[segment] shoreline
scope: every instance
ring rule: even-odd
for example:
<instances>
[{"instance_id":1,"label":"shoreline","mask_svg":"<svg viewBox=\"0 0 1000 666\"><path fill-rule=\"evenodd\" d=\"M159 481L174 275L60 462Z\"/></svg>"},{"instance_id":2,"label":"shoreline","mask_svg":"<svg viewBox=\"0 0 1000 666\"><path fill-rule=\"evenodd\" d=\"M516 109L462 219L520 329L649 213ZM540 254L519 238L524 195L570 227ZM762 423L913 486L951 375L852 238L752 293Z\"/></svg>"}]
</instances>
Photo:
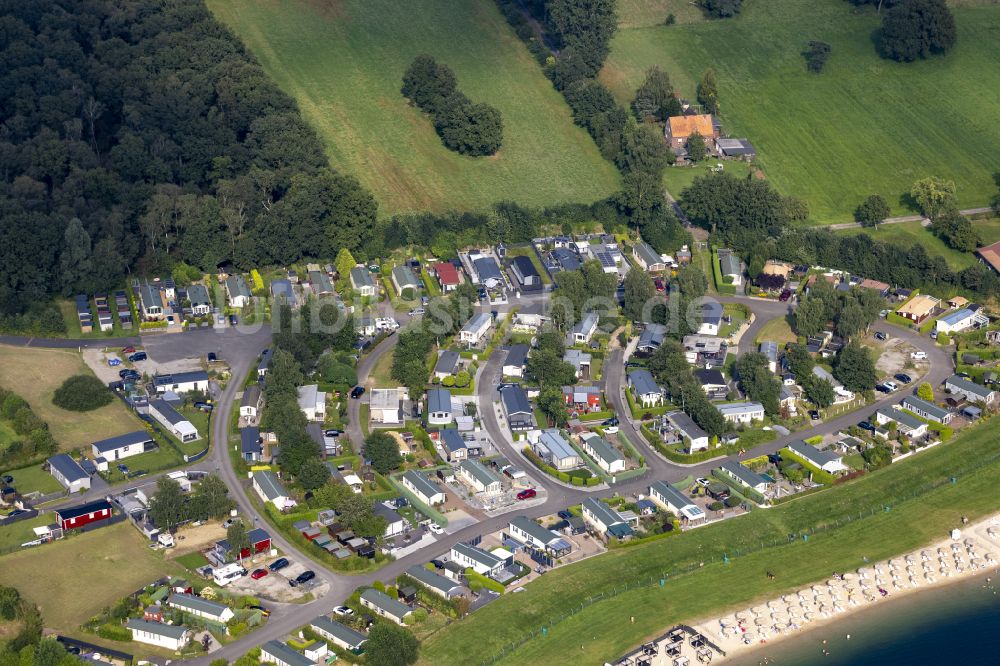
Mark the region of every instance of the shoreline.
<instances>
[{"instance_id":1,"label":"shoreline","mask_svg":"<svg viewBox=\"0 0 1000 666\"><path fill-rule=\"evenodd\" d=\"M919 592L944 588L961 581L988 576L998 568L997 555L1000 550L1000 512L960 530L957 540L949 537L902 555L867 565L855 571L822 581L757 605L693 624L694 628L725 651L726 656L716 655L715 663L728 662L757 654L788 639L814 635L817 630L866 610L882 606L878 602L903 600Z\"/></svg>"}]
</instances>

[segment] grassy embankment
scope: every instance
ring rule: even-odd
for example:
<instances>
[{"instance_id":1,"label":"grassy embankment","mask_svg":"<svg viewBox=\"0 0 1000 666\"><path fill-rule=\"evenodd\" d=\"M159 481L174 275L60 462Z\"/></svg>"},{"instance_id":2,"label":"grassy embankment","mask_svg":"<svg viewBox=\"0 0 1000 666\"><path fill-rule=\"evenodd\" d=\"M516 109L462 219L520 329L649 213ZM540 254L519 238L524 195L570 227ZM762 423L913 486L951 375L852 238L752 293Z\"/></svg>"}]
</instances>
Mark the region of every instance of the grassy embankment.
<instances>
[{"instance_id":1,"label":"grassy embankment","mask_svg":"<svg viewBox=\"0 0 1000 666\"><path fill-rule=\"evenodd\" d=\"M925 452L905 462L867 476L848 485L836 487L775 508L639 546L624 548L548 574L514 597L497 601L430 638L423 649L423 663L482 663L499 654L498 664L561 662L571 656L584 664L608 661L677 622L689 622L792 590L837 570L851 570L863 565L864 556L871 560L892 556L940 538L965 515L975 519L1000 509L992 490L1000 465L1000 441L991 435L990 426L981 426L950 443ZM777 573L775 581L768 581L766 571ZM538 633L543 626L549 630L546 637Z\"/></svg>"}]
</instances>

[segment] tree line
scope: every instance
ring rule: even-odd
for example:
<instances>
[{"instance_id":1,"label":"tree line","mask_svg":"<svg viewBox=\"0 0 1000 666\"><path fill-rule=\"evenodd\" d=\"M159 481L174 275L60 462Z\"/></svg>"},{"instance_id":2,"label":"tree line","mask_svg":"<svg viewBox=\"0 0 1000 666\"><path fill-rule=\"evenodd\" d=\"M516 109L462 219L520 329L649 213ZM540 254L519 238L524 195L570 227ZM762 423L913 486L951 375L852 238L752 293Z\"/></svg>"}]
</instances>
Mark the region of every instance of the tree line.
<instances>
[{"instance_id":1,"label":"tree line","mask_svg":"<svg viewBox=\"0 0 1000 666\"><path fill-rule=\"evenodd\" d=\"M163 269L178 259L207 271L228 260L239 266L288 263L306 255L331 255L341 247L360 249L376 218L375 199L352 178L331 170L316 135L302 120L294 103L278 89L233 35L216 21L200 1L138 0L125 6L110 0L41 0L29 3L7 2L0 52L0 234L0 315L20 314L55 293L92 292L119 286L130 265L142 271Z\"/></svg>"},{"instance_id":2,"label":"tree line","mask_svg":"<svg viewBox=\"0 0 1000 666\"><path fill-rule=\"evenodd\" d=\"M798 264L832 266L894 286L946 291L964 289L987 297L1000 293L1000 279L986 266L978 264L957 271L950 268L942 256L931 257L921 244L907 246L879 241L864 233L853 236L841 235L825 229L807 229L791 227L790 221L804 218L804 207L797 199L781 196L769 182L752 178L742 179L724 173L699 176L680 196L680 205L693 223L714 232L719 243L734 247L748 263L762 265L765 259L778 259ZM938 210L933 207L924 209L926 214Z\"/></svg>"},{"instance_id":3,"label":"tree line","mask_svg":"<svg viewBox=\"0 0 1000 666\"><path fill-rule=\"evenodd\" d=\"M417 56L405 72L401 92L416 106L433 117L436 130L446 148L462 154L476 156L494 155L501 148L503 133L502 117L498 109L485 103L475 104L457 88L457 78L451 68L438 62L430 55L423 54Z\"/></svg>"},{"instance_id":4,"label":"tree line","mask_svg":"<svg viewBox=\"0 0 1000 666\"><path fill-rule=\"evenodd\" d=\"M56 453L58 447L48 428L48 424L35 414L27 401L13 391L0 387L0 419L8 424L18 437L8 443L0 452L0 462L6 467L22 466Z\"/></svg>"}]
</instances>

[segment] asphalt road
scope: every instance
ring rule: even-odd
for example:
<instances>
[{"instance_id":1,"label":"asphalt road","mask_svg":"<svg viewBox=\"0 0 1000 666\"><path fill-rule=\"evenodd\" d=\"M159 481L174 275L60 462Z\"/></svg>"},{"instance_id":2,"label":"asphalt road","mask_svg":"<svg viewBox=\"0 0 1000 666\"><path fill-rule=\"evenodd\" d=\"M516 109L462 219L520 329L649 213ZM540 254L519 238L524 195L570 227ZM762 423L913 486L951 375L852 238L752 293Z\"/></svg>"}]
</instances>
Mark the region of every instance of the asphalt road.
<instances>
[{"instance_id":1,"label":"asphalt road","mask_svg":"<svg viewBox=\"0 0 1000 666\"><path fill-rule=\"evenodd\" d=\"M414 564L421 564L448 551L452 545L504 527L510 518L520 513L536 519L582 501L594 491L565 486L533 469L531 475L547 495L545 503L478 522L451 535L439 535L435 544L388 564L378 571L358 576L336 573L317 565L311 565L319 579L329 584L329 591L314 601L300 605L284 604L277 606L265 626L204 657L186 662L200 666L220 657L231 661L268 640L281 638L342 602L356 587L394 578ZM233 331L216 333L208 330L142 340L155 360L171 360L215 351L229 362L233 377L219 400L213 422L211 455L191 468L218 473L225 481L243 516L254 525L267 525L250 500L244 487L229 462L229 425L235 400L249 372L255 370L258 353L266 346L271 331L262 328L252 332ZM716 460L690 466L667 461L654 452L627 418L628 410L620 391L623 380L623 349L610 351L604 367L605 389L620 419L623 433L645 455L650 472L600 493L631 494L645 492L650 482L659 478L673 483L690 475L705 475L720 462ZM500 371L504 354L498 351L484 366L477 389L484 427L499 451L512 460L524 460L497 416L495 401L499 398L494 380ZM879 407L900 400L900 393L886 396L874 404L825 423L813 429L780 438L746 452L748 457L774 452L796 439L839 431L866 418ZM882 322L878 326L927 353L930 369L922 379L937 387L952 371L950 357L927 338ZM718 300L744 303L754 312L756 320L741 340L740 351L754 349L757 332L772 318L788 314L788 304L745 297L727 297ZM377 361L394 347L399 336L393 334L378 344L358 365L359 384L364 385ZM361 444L360 406L363 400L350 400L348 434L357 447ZM289 557L305 563L311 561L274 529L268 529L275 544ZM544 296L535 293L524 300L526 307L536 308ZM102 339L102 346L119 343ZM142 480L147 484L156 476Z\"/></svg>"}]
</instances>

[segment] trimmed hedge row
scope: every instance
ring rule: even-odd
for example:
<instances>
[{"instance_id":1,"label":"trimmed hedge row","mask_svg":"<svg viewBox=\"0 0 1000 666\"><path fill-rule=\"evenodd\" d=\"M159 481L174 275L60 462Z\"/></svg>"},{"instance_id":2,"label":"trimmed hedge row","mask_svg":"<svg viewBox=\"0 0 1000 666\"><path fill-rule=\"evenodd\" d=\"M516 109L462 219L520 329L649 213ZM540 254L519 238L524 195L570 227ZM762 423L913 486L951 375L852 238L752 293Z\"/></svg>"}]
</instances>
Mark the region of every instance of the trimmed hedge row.
<instances>
[{"instance_id":1,"label":"trimmed hedge row","mask_svg":"<svg viewBox=\"0 0 1000 666\"><path fill-rule=\"evenodd\" d=\"M711 475L726 485L738 494L760 505L766 504L767 500L762 494L746 486L739 485L718 469L720 468L716 468L711 471Z\"/></svg>"},{"instance_id":2,"label":"trimmed hedge row","mask_svg":"<svg viewBox=\"0 0 1000 666\"><path fill-rule=\"evenodd\" d=\"M790 448L786 447L781 450L781 455L800 464L812 474L813 481L827 485L833 485L836 481L837 477L830 473L823 470L796 454Z\"/></svg>"},{"instance_id":3,"label":"trimmed hedge row","mask_svg":"<svg viewBox=\"0 0 1000 666\"><path fill-rule=\"evenodd\" d=\"M570 483L575 486L583 486L590 487L598 485L603 480L597 476L592 476L585 479L579 476L572 475L555 469L539 458L527 445L523 450L526 457L539 469L548 475L553 477L565 483Z\"/></svg>"}]
</instances>

